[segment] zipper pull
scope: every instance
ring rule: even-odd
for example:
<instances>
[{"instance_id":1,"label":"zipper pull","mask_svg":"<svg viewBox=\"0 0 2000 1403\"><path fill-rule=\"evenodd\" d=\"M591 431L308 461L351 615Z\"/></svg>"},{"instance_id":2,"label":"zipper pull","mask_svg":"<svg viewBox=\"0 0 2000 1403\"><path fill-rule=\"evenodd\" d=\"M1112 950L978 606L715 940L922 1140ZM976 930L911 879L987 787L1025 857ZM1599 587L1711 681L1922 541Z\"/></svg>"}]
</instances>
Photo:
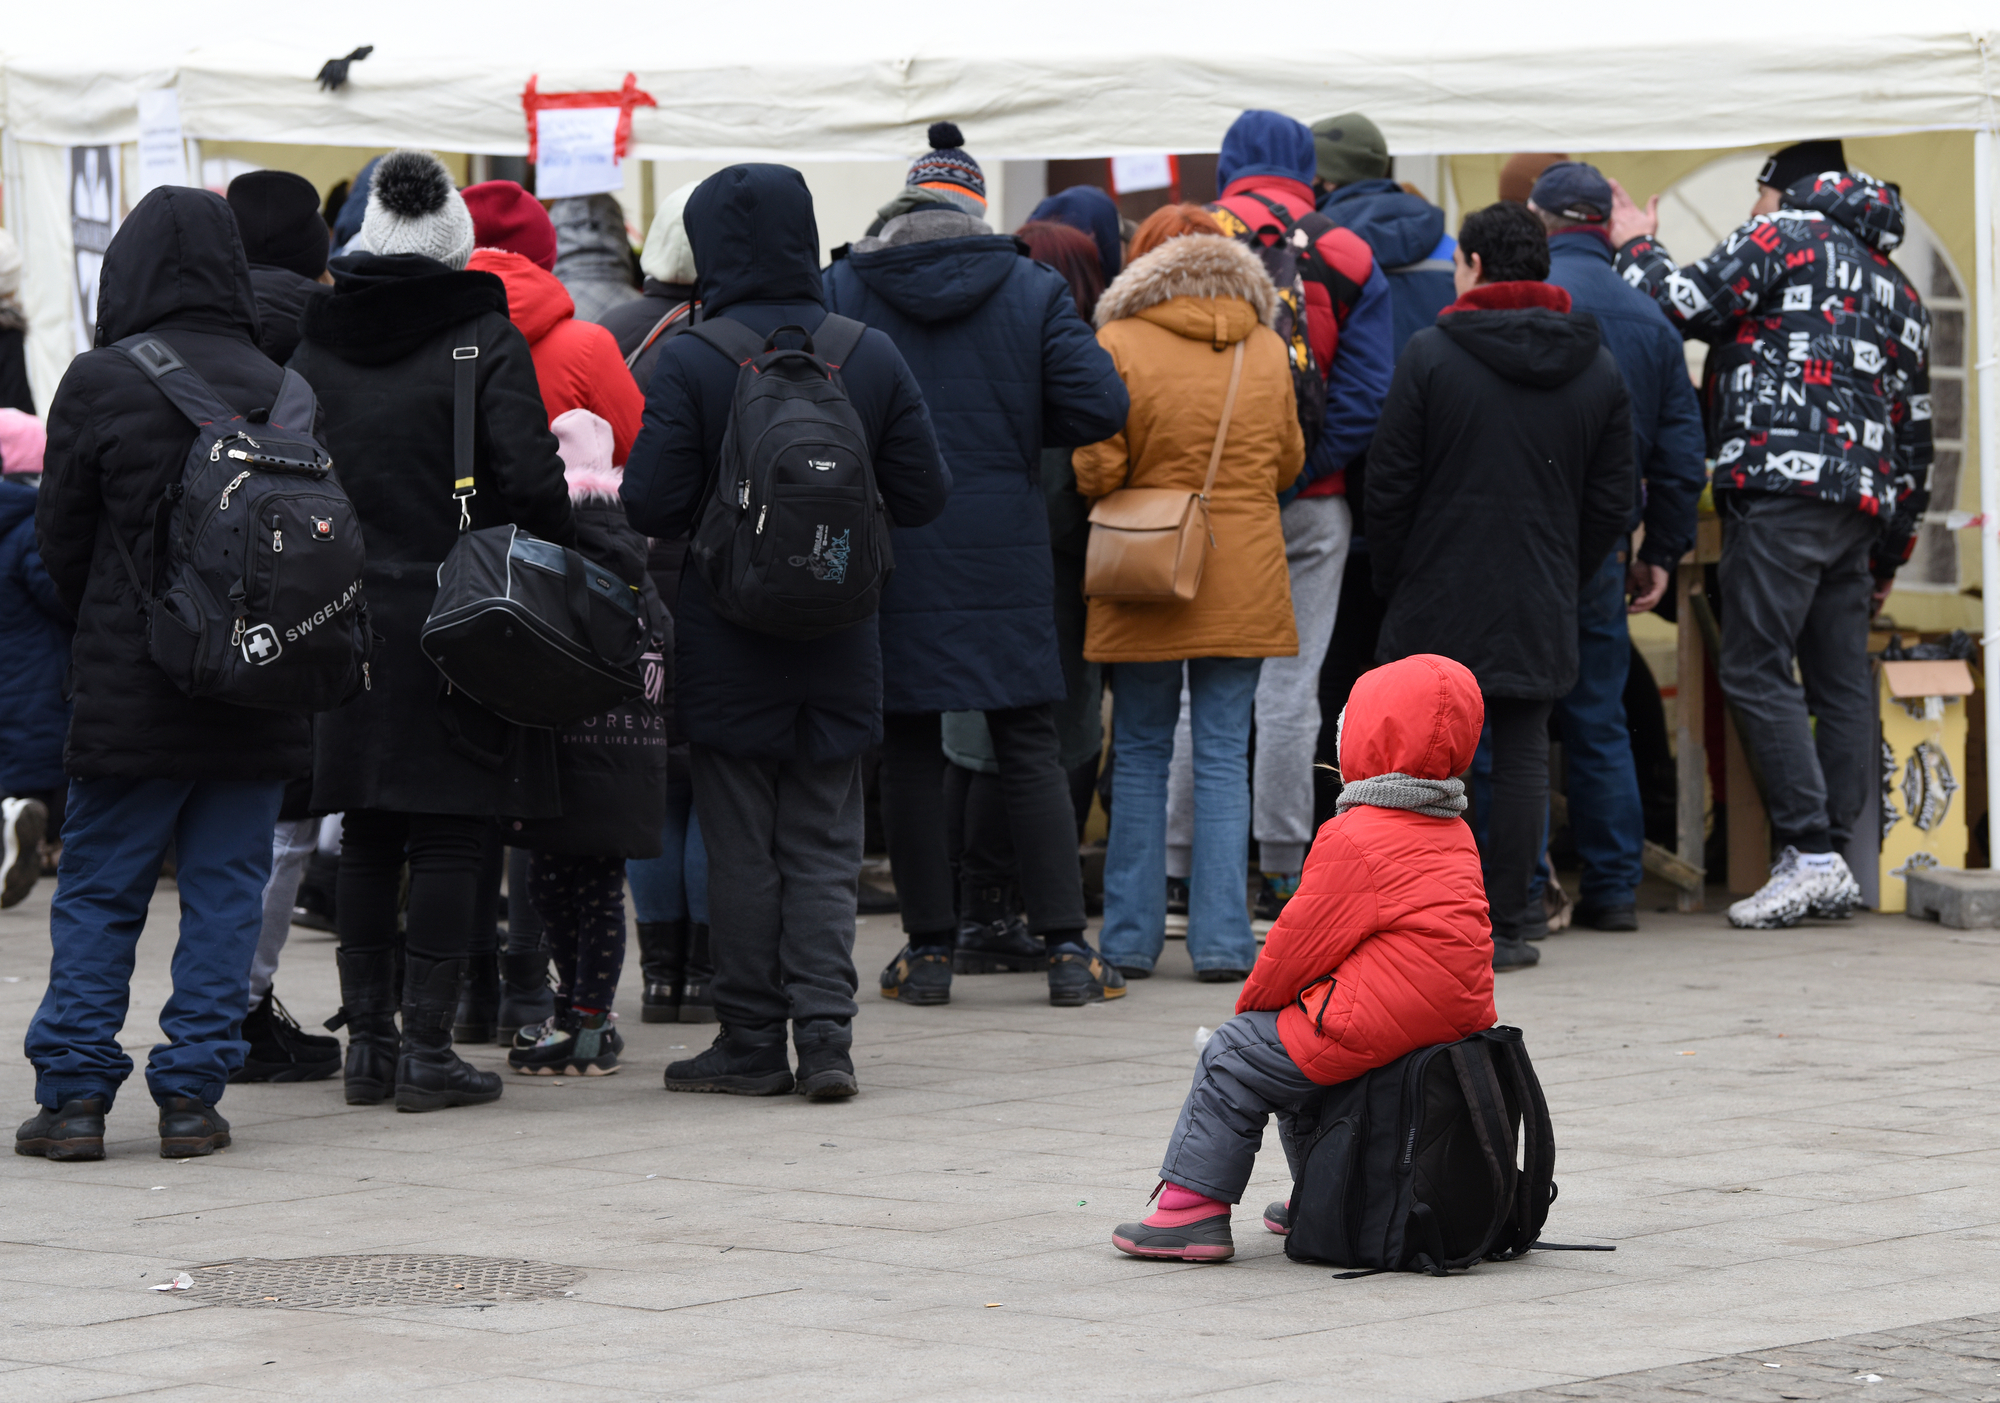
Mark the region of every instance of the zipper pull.
<instances>
[{"instance_id":1,"label":"zipper pull","mask_svg":"<svg viewBox=\"0 0 2000 1403\"><path fill-rule=\"evenodd\" d=\"M274 553L281 553L283 549L281 529L274 525L272 533L272 548Z\"/></svg>"},{"instance_id":2,"label":"zipper pull","mask_svg":"<svg viewBox=\"0 0 2000 1403\"><path fill-rule=\"evenodd\" d=\"M364 691L372 691L372 680L369 662L364 661L363 665Z\"/></svg>"},{"instance_id":3,"label":"zipper pull","mask_svg":"<svg viewBox=\"0 0 2000 1403\"><path fill-rule=\"evenodd\" d=\"M750 482L747 478L739 483L739 508L747 511L750 495Z\"/></svg>"},{"instance_id":4,"label":"zipper pull","mask_svg":"<svg viewBox=\"0 0 2000 1403\"><path fill-rule=\"evenodd\" d=\"M757 520L754 534L761 535L764 528L766 516L768 511L768 503L760 506L759 514Z\"/></svg>"},{"instance_id":5,"label":"zipper pull","mask_svg":"<svg viewBox=\"0 0 2000 1403\"><path fill-rule=\"evenodd\" d=\"M251 470L246 469L238 474L223 490L218 507L218 511L224 511L228 509L230 496L251 474Z\"/></svg>"},{"instance_id":6,"label":"zipper pull","mask_svg":"<svg viewBox=\"0 0 2000 1403\"><path fill-rule=\"evenodd\" d=\"M243 616L239 615L235 621L230 643L232 649L239 647L245 630L245 621Z\"/></svg>"},{"instance_id":7,"label":"zipper pull","mask_svg":"<svg viewBox=\"0 0 2000 1403\"><path fill-rule=\"evenodd\" d=\"M213 443L210 458L211 462L219 462L221 454L223 440L219 439Z\"/></svg>"}]
</instances>

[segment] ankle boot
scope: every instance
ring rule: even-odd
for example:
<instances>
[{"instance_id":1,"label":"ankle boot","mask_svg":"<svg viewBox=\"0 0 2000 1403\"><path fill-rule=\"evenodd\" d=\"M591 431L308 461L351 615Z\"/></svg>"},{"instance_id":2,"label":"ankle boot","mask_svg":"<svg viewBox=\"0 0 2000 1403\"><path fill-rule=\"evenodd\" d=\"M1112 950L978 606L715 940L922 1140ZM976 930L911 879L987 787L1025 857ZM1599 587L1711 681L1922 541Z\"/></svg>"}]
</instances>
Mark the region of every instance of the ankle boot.
<instances>
[{"instance_id":1,"label":"ankle boot","mask_svg":"<svg viewBox=\"0 0 2000 1403\"><path fill-rule=\"evenodd\" d=\"M406 957L406 980L402 1004L403 1039L395 1073L395 1098L398 1111L428 1111L452 1106L481 1104L498 1099L502 1093L501 1077L472 1068L453 1052L451 1032L459 985L466 959L433 960L410 952Z\"/></svg>"},{"instance_id":2,"label":"ankle boot","mask_svg":"<svg viewBox=\"0 0 2000 1403\"><path fill-rule=\"evenodd\" d=\"M797 1055L796 1091L815 1101L840 1100L856 1095L858 1087L851 1055L852 1033L851 1020L826 1018L801 1021L793 1023L793 1037Z\"/></svg>"},{"instance_id":3,"label":"ankle boot","mask_svg":"<svg viewBox=\"0 0 2000 1403\"><path fill-rule=\"evenodd\" d=\"M636 927L643 977L641 1019L648 1024L677 1022L682 993L681 984L686 971L690 933L686 919L667 922L639 922Z\"/></svg>"},{"instance_id":4,"label":"ankle boot","mask_svg":"<svg viewBox=\"0 0 2000 1403\"><path fill-rule=\"evenodd\" d=\"M336 955L343 1001L341 1009L324 1024L330 1030L347 1027L348 1042L344 1066L345 1100L350 1105L377 1105L393 1094L396 1074L397 1042L392 952L388 950L363 951L341 950Z\"/></svg>"},{"instance_id":5,"label":"ankle boot","mask_svg":"<svg viewBox=\"0 0 2000 1403\"><path fill-rule=\"evenodd\" d=\"M1005 884L967 885L962 892L962 912L953 953L953 972L962 975L1040 971L1048 964L1044 942L1031 934L1012 890Z\"/></svg>"},{"instance_id":6,"label":"ankle boot","mask_svg":"<svg viewBox=\"0 0 2000 1403\"><path fill-rule=\"evenodd\" d=\"M497 950L468 956L466 977L462 982L454 1029L454 1041L465 1044L490 1043L495 1042L496 1022L499 999L499 956Z\"/></svg>"},{"instance_id":7,"label":"ankle boot","mask_svg":"<svg viewBox=\"0 0 2000 1403\"><path fill-rule=\"evenodd\" d=\"M690 929L690 936L677 1021L684 1023L713 1023L717 1021L711 989L714 972L709 925L695 922Z\"/></svg>"},{"instance_id":8,"label":"ankle boot","mask_svg":"<svg viewBox=\"0 0 2000 1403\"><path fill-rule=\"evenodd\" d=\"M495 1020L495 1041L510 1045L522 1027L539 1026L553 1016L555 1011L553 994L548 981L548 956L540 948L524 951L507 951L499 957L502 984Z\"/></svg>"}]
</instances>

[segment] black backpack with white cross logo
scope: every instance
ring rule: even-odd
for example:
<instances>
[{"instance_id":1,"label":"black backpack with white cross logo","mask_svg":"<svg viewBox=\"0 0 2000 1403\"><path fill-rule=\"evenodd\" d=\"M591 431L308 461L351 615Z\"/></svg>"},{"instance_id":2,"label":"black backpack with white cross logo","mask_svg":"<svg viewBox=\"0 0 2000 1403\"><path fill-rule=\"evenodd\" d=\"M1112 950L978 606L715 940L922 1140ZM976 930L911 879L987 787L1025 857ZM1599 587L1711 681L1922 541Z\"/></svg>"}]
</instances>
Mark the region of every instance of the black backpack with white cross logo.
<instances>
[{"instance_id":1,"label":"black backpack with white cross logo","mask_svg":"<svg viewBox=\"0 0 2000 1403\"><path fill-rule=\"evenodd\" d=\"M766 339L728 317L701 322L688 330L741 367L712 489L689 546L718 615L744 627L787 639L810 639L874 616L893 564L887 515L876 481L865 432L839 372L866 329L850 319L830 314L810 337L798 326L781 327ZM780 346L779 340L797 336L803 347Z\"/></svg>"},{"instance_id":2,"label":"black backpack with white cross logo","mask_svg":"<svg viewBox=\"0 0 2000 1403\"><path fill-rule=\"evenodd\" d=\"M112 535L147 618L150 657L186 694L259 709L309 713L337 708L367 686L372 637L362 596L363 544L359 521L312 429L317 403L306 381L287 369L275 404L257 421L233 408L165 342L144 333L115 343L197 428L183 471L153 510L145 575L120 535Z\"/></svg>"}]
</instances>

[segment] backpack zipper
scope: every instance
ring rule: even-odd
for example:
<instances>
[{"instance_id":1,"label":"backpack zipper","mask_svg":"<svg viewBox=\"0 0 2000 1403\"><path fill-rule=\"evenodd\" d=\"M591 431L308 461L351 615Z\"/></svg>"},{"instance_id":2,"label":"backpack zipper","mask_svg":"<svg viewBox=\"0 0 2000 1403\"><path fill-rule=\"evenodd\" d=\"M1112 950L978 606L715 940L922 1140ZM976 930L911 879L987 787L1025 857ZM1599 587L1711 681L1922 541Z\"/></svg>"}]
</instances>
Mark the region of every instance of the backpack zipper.
<instances>
[{"instance_id":1,"label":"backpack zipper","mask_svg":"<svg viewBox=\"0 0 2000 1403\"><path fill-rule=\"evenodd\" d=\"M768 503L761 504L754 534L761 536L764 529L768 508Z\"/></svg>"},{"instance_id":2,"label":"backpack zipper","mask_svg":"<svg viewBox=\"0 0 2000 1403\"><path fill-rule=\"evenodd\" d=\"M228 509L230 496L251 475L253 470L247 469L238 474L224 489L221 495L217 511L224 511Z\"/></svg>"}]
</instances>

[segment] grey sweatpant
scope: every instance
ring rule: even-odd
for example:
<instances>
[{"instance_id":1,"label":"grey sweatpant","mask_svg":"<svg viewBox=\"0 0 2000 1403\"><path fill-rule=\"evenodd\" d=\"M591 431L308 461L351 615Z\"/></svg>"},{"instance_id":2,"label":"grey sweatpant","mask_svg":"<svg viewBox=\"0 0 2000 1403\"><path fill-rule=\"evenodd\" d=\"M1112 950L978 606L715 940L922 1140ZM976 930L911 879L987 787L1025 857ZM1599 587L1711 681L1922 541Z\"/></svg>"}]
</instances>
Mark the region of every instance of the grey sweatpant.
<instances>
[{"instance_id":1,"label":"grey sweatpant","mask_svg":"<svg viewBox=\"0 0 2000 1403\"><path fill-rule=\"evenodd\" d=\"M1281 1142L1295 1178L1299 1167L1292 1133L1293 1112L1319 1087L1294 1063L1278 1037L1276 1011L1237 1014L1218 1027L1201 1053L1191 1089L1165 1153L1160 1178L1226 1203L1241 1202L1270 1115L1278 1116Z\"/></svg>"},{"instance_id":2,"label":"grey sweatpant","mask_svg":"<svg viewBox=\"0 0 2000 1403\"><path fill-rule=\"evenodd\" d=\"M727 1029L745 1030L811 1019L851 1019L857 1010L853 952L858 878L863 854L863 797L859 758L823 763L743 759L694 744L690 752L694 800L708 854L708 894L715 975L712 990L719 1021Z\"/></svg>"},{"instance_id":3,"label":"grey sweatpant","mask_svg":"<svg viewBox=\"0 0 2000 1403\"><path fill-rule=\"evenodd\" d=\"M1810 851L1843 850L1867 799L1878 760L1874 750L1875 701L1867 651L1871 576L1867 565L1879 522L1849 507L1811 498L1759 493L1729 493L1722 513L1720 686L1736 711L1746 744L1758 767L1777 842Z\"/></svg>"},{"instance_id":4,"label":"grey sweatpant","mask_svg":"<svg viewBox=\"0 0 2000 1403\"><path fill-rule=\"evenodd\" d=\"M254 1009L270 990L292 922L297 896L308 861L317 848L321 822L317 817L279 821L274 828L271 873L264 889L262 926L249 977L248 1006Z\"/></svg>"}]
</instances>

